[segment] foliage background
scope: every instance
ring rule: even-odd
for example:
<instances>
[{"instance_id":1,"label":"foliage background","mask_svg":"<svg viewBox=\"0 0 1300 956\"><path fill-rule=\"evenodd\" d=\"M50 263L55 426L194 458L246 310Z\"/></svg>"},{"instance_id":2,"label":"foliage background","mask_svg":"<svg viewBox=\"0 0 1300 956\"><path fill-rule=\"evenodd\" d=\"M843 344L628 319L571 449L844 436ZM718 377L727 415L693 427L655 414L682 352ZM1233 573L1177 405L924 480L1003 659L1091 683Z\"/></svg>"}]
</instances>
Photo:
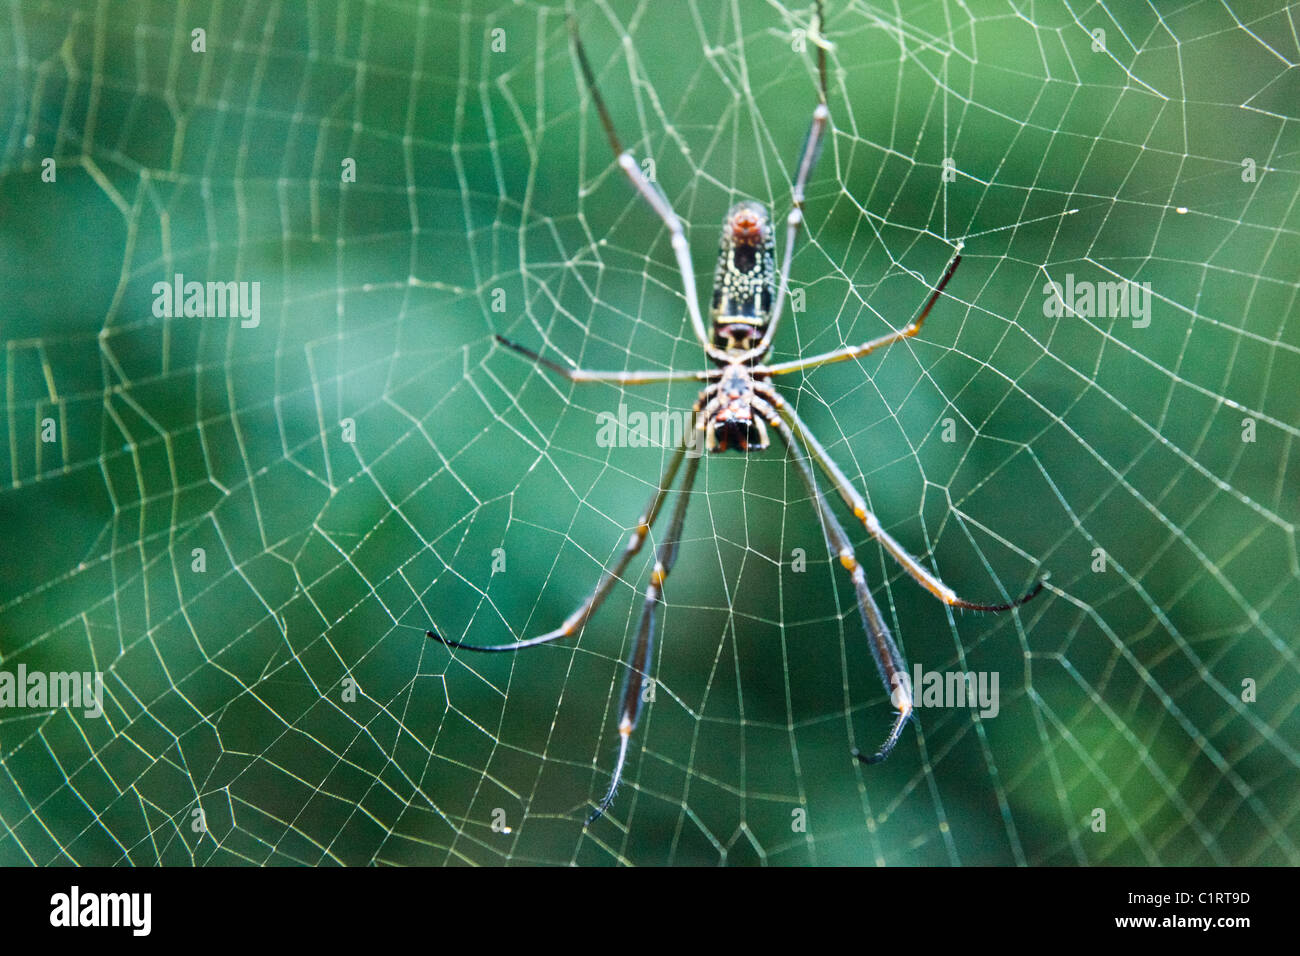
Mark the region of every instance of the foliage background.
<instances>
[{"instance_id":1,"label":"foliage background","mask_svg":"<svg viewBox=\"0 0 1300 956\"><path fill-rule=\"evenodd\" d=\"M615 710L646 563L575 642L522 655L456 656L422 638L426 627L492 644L555 626L612 560L662 464L662 448L598 448L597 413L687 407L693 389L571 387L492 345L497 332L593 367L697 366L666 235L618 177L578 79L561 7L531 2L8 2L0 19L0 330L5 345L0 477L0 665L106 673L106 719L63 710L0 712L0 861L7 864L454 863L1293 863L1297 852L1297 393L1298 389L1295 8L1265 3L1121 4L829 4L834 133L809 194L810 234L793 265L809 309L784 323L778 359L860 341L907 320L963 236L967 259L919 340L789 382L787 392L895 535L973 599L1014 596L1049 571L1050 589L1016 616L951 616L854 533L879 601L913 664L1000 673L1000 717L925 711L886 765L858 768L847 749L874 746L889 717L848 586L825 556L810 504L780 454L706 460L662 623L657 698L634 737L627 782L610 817L584 834L580 822L613 768ZM578 19L626 144L656 160L656 175L689 227L697 273L706 288L722 212L745 195L787 210L790 173L814 98L813 58L790 47L810 11L771 4L582 3ZM261 282L262 325L152 317L152 283L174 275ZM1043 316L1041 286L1064 277L1152 283L1153 323ZM357 182L339 182L343 157L357 160ZM41 182L42 158L57 159L57 183ZM202 26L208 52L190 51L191 29ZM55 419L59 441L40 442L43 419ZM1088 827L1095 807L1107 809L1106 833Z\"/></svg>"}]
</instances>

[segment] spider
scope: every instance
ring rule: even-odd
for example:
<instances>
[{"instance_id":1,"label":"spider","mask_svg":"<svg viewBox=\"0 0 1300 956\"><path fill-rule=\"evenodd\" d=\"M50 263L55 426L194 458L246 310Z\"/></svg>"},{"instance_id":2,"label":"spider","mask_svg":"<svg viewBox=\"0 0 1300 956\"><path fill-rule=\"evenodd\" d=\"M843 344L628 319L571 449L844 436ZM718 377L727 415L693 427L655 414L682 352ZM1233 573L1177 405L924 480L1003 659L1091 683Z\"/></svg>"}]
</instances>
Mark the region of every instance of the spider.
<instances>
[{"instance_id":1,"label":"spider","mask_svg":"<svg viewBox=\"0 0 1300 956\"><path fill-rule=\"evenodd\" d=\"M699 371L595 371L561 365L497 334L497 342L570 381L631 385L683 381L707 382L692 409L708 452L759 452L769 447L769 428L780 436L817 512L828 549L851 576L870 649L897 715L879 750L868 756L853 748L852 755L866 765L884 761L893 750L914 708L906 664L874 599L848 537L818 487L816 475L801 449L820 467L853 514L905 572L946 605L977 611L1003 612L1024 604L1043 589L1042 579L1023 597L1006 604L981 604L964 600L890 536L857 490L798 415L772 387L771 378L863 356L916 334L962 261L960 242L919 315L902 328L861 344L777 364L765 364L782 314L796 241L803 224L804 191L818 159L831 118L827 100L826 42L821 36L824 11L817 0L817 29L811 36L818 50L819 95L796 170L779 279L775 285L775 229L765 207L744 200L730 208L723 225L711 299L711 336L705 333L685 231L666 196L621 145L573 19L569 23L578 62L618 166L670 233L691 326L715 368ZM602 576L591 595L556 629L538 636L501 645L471 645L428 631L426 636L455 649L483 652L511 652L574 636L596 612L641 548L660 514L684 460L686 465L667 534L658 547L621 697L619 754L608 790L585 824L590 825L610 807L621 780L630 741L642 708L641 678L649 673L657 607L663 602L663 586L676 560L690 493L702 456L686 454L696 435L687 435L675 451L619 559Z\"/></svg>"}]
</instances>

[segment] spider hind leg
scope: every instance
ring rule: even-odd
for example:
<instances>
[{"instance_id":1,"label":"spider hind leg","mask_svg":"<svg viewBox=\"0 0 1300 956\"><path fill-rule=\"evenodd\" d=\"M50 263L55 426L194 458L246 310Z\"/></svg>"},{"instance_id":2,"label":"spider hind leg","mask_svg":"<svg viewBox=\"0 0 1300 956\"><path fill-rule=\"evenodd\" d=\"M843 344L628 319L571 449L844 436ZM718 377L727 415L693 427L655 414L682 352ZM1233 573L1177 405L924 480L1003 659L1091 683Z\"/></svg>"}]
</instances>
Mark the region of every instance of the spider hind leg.
<instances>
[{"instance_id":1,"label":"spider hind leg","mask_svg":"<svg viewBox=\"0 0 1300 956\"><path fill-rule=\"evenodd\" d=\"M1021 597L1008 603L998 604L980 604L956 598L951 602L952 606L970 610L995 613L1007 611L1023 605L1038 595L1045 585L1045 577L1038 580L1030 590Z\"/></svg>"},{"instance_id":2,"label":"spider hind leg","mask_svg":"<svg viewBox=\"0 0 1300 956\"><path fill-rule=\"evenodd\" d=\"M867 765L879 763L887 759L898 742L905 725L913 716L914 712L910 697L905 708L899 711L891 729L878 751L869 756L865 755L856 747L851 750L852 756L860 762Z\"/></svg>"}]
</instances>

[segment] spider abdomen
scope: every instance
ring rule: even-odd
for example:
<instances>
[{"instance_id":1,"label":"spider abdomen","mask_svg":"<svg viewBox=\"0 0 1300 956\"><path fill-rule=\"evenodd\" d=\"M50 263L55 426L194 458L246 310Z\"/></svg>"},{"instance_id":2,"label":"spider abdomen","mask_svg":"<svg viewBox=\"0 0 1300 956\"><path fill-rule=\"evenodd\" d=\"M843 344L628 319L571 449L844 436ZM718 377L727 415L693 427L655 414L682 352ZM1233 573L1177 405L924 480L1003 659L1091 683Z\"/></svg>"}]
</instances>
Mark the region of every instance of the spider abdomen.
<instances>
[{"instance_id":1,"label":"spider abdomen","mask_svg":"<svg viewBox=\"0 0 1300 956\"><path fill-rule=\"evenodd\" d=\"M733 206L728 213L722 229L713 289L711 315L715 347L730 351L742 351L752 348L761 338L770 318L773 300L775 275L774 236L770 218L765 208L753 201L743 201Z\"/></svg>"}]
</instances>

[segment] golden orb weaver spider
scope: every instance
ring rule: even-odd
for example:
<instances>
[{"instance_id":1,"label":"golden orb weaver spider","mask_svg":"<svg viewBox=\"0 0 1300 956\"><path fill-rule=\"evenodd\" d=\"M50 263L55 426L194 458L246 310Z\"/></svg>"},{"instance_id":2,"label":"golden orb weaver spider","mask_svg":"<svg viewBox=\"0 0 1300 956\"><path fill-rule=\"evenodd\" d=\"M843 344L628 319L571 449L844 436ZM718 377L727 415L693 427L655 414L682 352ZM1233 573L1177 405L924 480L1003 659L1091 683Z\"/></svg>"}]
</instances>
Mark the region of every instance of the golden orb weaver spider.
<instances>
[{"instance_id":1,"label":"golden orb weaver spider","mask_svg":"<svg viewBox=\"0 0 1300 956\"><path fill-rule=\"evenodd\" d=\"M803 223L804 193L830 124L822 2L817 0L817 28L809 35L818 48L819 96L796 170L779 283L774 287L775 230L765 207L746 200L731 207L723 225L711 304L712 339L705 332L684 228L665 195L621 145L572 17L569 25L580 68L619 167L669 231L693 331L716 368L697 372L595 371L563 366L497 334L496 341L570 381L633 385L693 380L707 383L693 407L697 431L703 432L707 451L761 451L769 447L768 427L780 435L817 511L828 549L850 574L873 657L897 715L879 750L867 757L854 748L851 755L866 765L882 761L890 755L914 709L906 664L869 589L846 532L824 499L803 448L824 472L855 517L909 575L946 605L975 611L1000 612L1021 606L1041 591L1042 579L1023 597L1002 605L965 601L886 532L861 495L792 408L774 391L769 378L863 356L916 334L962 261L960 242L919 315L903 328L863 343L783 363L765 364L784 307L795 244ZM620 784L630 741L643 705L639 677L648 677L657 605L662 602L662 587L674 564L700 456L689 456L667 534L656 555L621 698L619 752L609 789L585 824L590 825L608 809ZM692 436L678 445L619 559L603 575L592 593L557 629L529 639L493 646L470 645L427 630L426 636L453 648L479 652L511 652L570 637L578 632L601 605L645 541L657 518L690 446Z\"/></svg>"}]
</instances>

